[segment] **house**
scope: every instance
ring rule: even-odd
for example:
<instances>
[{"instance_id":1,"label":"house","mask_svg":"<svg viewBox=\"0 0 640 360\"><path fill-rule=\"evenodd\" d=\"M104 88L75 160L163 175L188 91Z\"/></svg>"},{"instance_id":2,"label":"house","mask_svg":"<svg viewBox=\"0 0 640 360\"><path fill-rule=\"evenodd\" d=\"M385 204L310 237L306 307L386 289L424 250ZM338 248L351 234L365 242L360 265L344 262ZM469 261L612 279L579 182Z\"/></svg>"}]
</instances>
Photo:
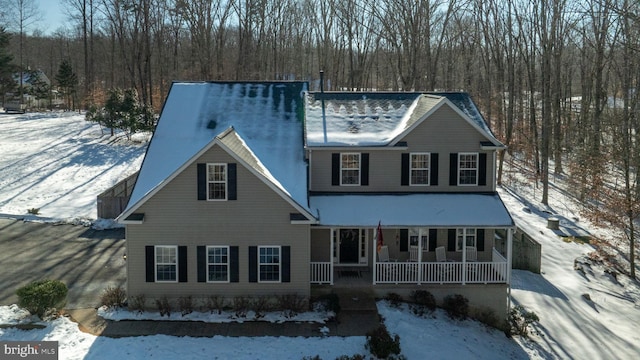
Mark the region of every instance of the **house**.
<instances>
[{"instance_id":1,"label":"house","mask_svg":"<svg viewBox=\"0 0 640 360\"><path fill-rule=\"evenodd\" d=\"M219 295L229 299L240 296L271 296L294 294L305 297L340 286L364 286L382 296L389 292L404 294L416 289L428 290L441 300L446 294L462 294L477 306L488 306L498 314L506 314L510 275L511 239L514 223L496 191L495 167L496 152L504 148L491 132L472 100L465 93L309 92L305 82L206 82L172 84L129 202L117 220L126 225L128 294L134 296L144 294L146 298Z\"/></svg>"}]
</instances>

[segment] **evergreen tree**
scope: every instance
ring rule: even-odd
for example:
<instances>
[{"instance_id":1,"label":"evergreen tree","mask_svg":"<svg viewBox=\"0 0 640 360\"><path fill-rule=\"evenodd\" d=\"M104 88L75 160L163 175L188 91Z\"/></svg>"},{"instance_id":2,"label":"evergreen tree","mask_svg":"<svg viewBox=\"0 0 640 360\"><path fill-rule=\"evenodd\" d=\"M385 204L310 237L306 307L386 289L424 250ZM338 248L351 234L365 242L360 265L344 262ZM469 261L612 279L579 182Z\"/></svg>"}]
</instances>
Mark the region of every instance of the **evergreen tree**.
<instances>
[{"instance_id":1,"label":"evergreen tree","mask_svg":"<svg viewBox=\"0 0 640 360\"><path fill-rule=\"evenodd\" d=\"M11 91L15 88L15 82L12 77L13 72L15 71L15 67L12 63L13 57L8 51L8 47L10 43L10 34L5 31L5 28L0 26L0 94L4 94Z\"/></svg>"},{"instance_id":2,"label":"evergreen tree","mask_svg":"<svg viewBox=\"0 0 640 360\"><path fill-rule=\"evenodd\" d=\"M58 83L58 85L61 89L63 94L66 98L67 106L68 109L72 109L72 103L73 97L76 92L76 87L78 83L78 79L69 61L66 59L61 62L57 73L55 78Z\"/></svg>"}]
</instances>

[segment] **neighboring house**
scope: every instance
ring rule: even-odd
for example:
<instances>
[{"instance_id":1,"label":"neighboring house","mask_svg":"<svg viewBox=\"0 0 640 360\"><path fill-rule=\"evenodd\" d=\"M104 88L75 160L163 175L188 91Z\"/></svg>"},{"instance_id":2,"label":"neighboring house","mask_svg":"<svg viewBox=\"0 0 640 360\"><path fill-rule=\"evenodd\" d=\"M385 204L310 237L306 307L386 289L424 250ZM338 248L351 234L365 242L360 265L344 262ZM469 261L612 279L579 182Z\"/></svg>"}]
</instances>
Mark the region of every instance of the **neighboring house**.
<instances>
[{"instance_id":1,"label":"neighboring house","mask_svg":"<svg viewBox=\"0 0 640 360\"><path fill-rule=\"evenodd\" d=\"M339 92L309 93L304 82L261 83L208 82L204 83L173 83L127 207L117 220L126 224L128 295L133 296L144 294L146 298L219 295L225 297L294 294L307 297L314 292L330 291L333 286L368 286L381 296L393 291L402 295L421 288L429 291L441 300L447 294L464 294L474 306L487 306L499 314L506 314L510 276L512 219L496 192L495 168L497 151L505 148L493 135L469 96L463 93L357 93Z\"/></svg>"},{"instance_id":2,"label":"neighboring house","mask_svg":"<svg viewBox=\"0 0 640 360\"><path fill-rule=\"evenodd\" d=\"M49 90L51 84L50 80L43 71L39 70L26 70L22 72L14 73L12 77L15 83L17 88L13 93L4 94L3 106L6 112L23 112L27 110L40 108L57 107L63 104L63 100L58 91L54 89ZM22 100L20 98L20 93L19 88L21 85L23 89ZM35 95L38 91L45 91L40 97Z\"/></svg>"}]
</instances>

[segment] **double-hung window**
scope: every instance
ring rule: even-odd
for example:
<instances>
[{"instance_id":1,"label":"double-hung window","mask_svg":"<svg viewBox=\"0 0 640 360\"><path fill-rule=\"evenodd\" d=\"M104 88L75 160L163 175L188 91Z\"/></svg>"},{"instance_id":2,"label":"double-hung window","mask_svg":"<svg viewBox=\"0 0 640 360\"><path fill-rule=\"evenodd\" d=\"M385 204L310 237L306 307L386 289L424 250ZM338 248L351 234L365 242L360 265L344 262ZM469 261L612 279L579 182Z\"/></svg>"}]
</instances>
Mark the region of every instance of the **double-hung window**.
<instances>
[{"instance_id":1,"label":"double-hung window","mask_svg":"<svg viewBox=\"0 0 640 360\"><path fill-rule=\"evenodd\" d=\"M409 245L414 246L418 246L418 242L419 232L417 228L410 228L409 231ZM420 235L421 241L421 248L426 251L429 248L428 243L428 239L429 229L422 229L421 236Z\"/></svg>"},{"instance_id":2,"label":"double-hung window","mask_svg":"<svg viewBox=\"0 0 640 360\"><path fill-rule=\"evenodd\" d=\"M429 185L430 173L429 175L430 163L430 153L410 153L410 185Z\"/></svg>"},{"instance_id":3,"label":"double-hung window","mask_svg":"<svg viewBox=\"0 0 640 360\"><path fill-rule=\"evenodd\" d=\"M207 200L227 200L227 164L221 163L215 163L213 164L207 164Z\"/></svg>"},{"instance_id":4,"label":"double-hung window","mask_svg":"<svg viewBox=\"0 0 640 360\"><path fill-rule=\"evenodd\" d=\"M156 281L159 282L177 282L177 261L178 256L177 254L178 250L177 246L155 246L155 259Z\"/></svg>"},{"instance_id":5,"label":"double-hung window","mask_svg":"<svg viewBox=\"0 0 640 360\"><path fill-rule=\"evenodd\" d=\"M477 247L477 236L475 228L458 228L457 230L456 247L456 251L462 251L463 245L465 242L467 247Z\"/></svg>"},{"instance_id":6,"label":"double-hung window","mask_svg":"<svg viewBox=\"0 0 640 360\"><path fill-rule=\"evenodd\" d=\"M341 182L340 185L360 185L361 157L361 153L341 153L340 172L340 178Z\"/></svg>"},{"instance_id":7,"label":"double-hung window","mask_svg":"<svg viewBox=\"0 0 640 360\"><path fill-rule=\"evenodd\" d=\"M280 246L260 246L258 249L258 264L259 282L281 282L281 250Z\"/></svg>"},{"instance_id":8,"label":"double-hung window","mask_svg":"<svg viewBox=\"0 0 640 360\"><path fill-rule=\"evenodd\" d=\"M229 246L207 246L207 282L229 282Z\"/></svg>"},{"instance_id":9,"label":"double-hung window","mask_svg":"<svg viewBox=\"0 0 640 360\"><path fill-rule=\"evenodd\" d=\"M458 153L458 185L478 185L478 153Z\"/></svg>"}]
</instances>

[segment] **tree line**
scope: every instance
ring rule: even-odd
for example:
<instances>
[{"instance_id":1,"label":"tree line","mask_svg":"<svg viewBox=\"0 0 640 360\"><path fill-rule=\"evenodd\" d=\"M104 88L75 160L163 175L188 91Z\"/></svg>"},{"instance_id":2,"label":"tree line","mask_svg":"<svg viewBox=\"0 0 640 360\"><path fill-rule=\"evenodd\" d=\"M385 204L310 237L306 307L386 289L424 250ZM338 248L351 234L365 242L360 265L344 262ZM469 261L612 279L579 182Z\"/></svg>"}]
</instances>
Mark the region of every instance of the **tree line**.
<instances>
[{"instance_id":1,"label":"tree line","mask_svg":"<svg viewBox=\"0 0 640 360\"><path fill-rule=\"evenodd\" d=\"M24 26L13 26L12 53L21 53L22 64L54 74L63 59L67 59L78 74L78 97L85 108L106 101L112 88L135 89L142 104L159 110L173 80L309 80L313 91L319 88L319 70L324 70L326 90L467 91L473 96L497 137L509 147L508 154L520 156L535 170L535 180L542 188L541 202L548 204L549 174L567 174L576 195L586 204L592 217L615 222L630 240L630 260L634 262L635 226L640 210L640 180L636 174L640 161L638 106L640 74L640 2L629 0L324 0L63 0L71 24L48 35L35 31L24 35ZM503 181L505 152L499 158L498 181ZM20 4L31 0L1 0Z\"/></svg>"}]
</instances>

